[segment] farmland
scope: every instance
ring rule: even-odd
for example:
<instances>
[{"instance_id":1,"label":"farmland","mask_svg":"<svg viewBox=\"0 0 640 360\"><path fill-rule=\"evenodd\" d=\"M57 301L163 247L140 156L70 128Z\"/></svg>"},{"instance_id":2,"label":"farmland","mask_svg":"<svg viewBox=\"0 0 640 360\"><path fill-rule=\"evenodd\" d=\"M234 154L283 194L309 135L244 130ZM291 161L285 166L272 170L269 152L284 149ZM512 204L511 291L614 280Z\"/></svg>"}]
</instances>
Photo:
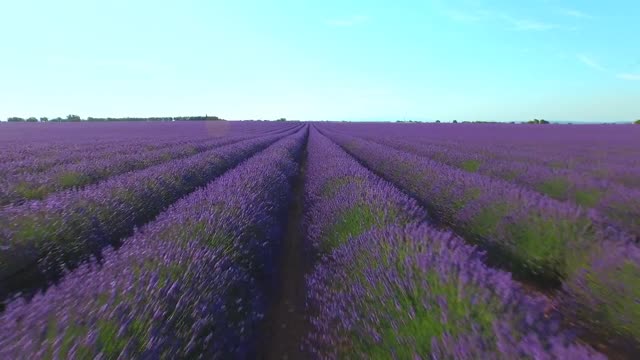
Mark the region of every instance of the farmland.
<instances>
[{"instance_id":1,"label":"farmland","mask_svg":"<svg viewBox=\"0 0 640 360\"><path fill-rule=\"evenodd\" d=\"M256 122L196 121L184 122L0 124L0 359L72 358L223 358L527 359L634 359L640 352L640 127L633 125L579 125Z\"/></svg>"}]
</instances>

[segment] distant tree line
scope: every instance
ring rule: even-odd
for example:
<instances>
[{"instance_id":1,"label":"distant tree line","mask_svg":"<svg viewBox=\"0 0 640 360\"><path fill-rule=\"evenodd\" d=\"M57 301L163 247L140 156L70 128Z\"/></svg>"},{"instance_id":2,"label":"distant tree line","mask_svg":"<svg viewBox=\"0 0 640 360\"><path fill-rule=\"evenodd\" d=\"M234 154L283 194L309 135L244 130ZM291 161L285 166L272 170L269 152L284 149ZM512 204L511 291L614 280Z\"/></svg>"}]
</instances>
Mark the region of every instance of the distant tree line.
<instances>
[{"instance_id":1,"label":"distant tree line","mask_svg":"<svg viewBox=\"0 0 640 360\"><path fill-rule=\"evenodd\" d=\"M114 118L100 118L88 117L87 121L95 122L104 121L221 121L225 120L215 116L210 116L193 116L171 117L136 117Z\"/></svg>"},{"instance_id":2,"label":"distant tree line","mask_svg":"<svg viewBox=\"0 0 640 360\"><path fill-rule=\"evenodd\" d=\"M457 124L459 123L468 124L472 123L477 124L499 124L502 122L492 121L462 121L454 120L450 123ZM430 123L425 121L412 120L397 120L394 122L399 123ZM441 120L435 120L433 123L439 124L442 123ZM511 124L515 124L515 122L510 122Z\"/></svg>"},{"instance_id":3,"label":"distant tree line","mask_svg":"<svg viewBox=\"0 0 640 360\"><path fill-rule=\"evenodd\" d=\"M534 119L527 122L529 124L550 124L550 122L543 119Z\"/></svg>"},{"instance_id":4,"label":"distant tree line","mask_svg":"<svg viewBox=\"0 0 640 360\"><path fill-rule=\"evenodd\" d=\"M640 125L640 119L639 119L635 121L634 124L636 124Z\"/></svg>"},{"instance_id":5,"label":"distant tree line","mask_svg":"<svg viewBox=\"0 0 640 360\"><path fill-rule=\"evenodd\" d=\"M32 117L26 119L18 117L10 117L6 120L9 122L78 122L82 121L95 122L130 121L225 121L217 116L191 116L169 117L135 117L113 118L102 118L88 117L86 120L77 115L69 115L65 118L57 117L58 118L49 119L46 117L42 117L39 119Z\"/></svg>"},{"instance_id":6,"label":"distant tree line","mask_svg":"<svg viewBox=\"0 0 640 360\"><path fill-rule=\"evenodd\" d=\"M33 117L28 118L26 119L19 117L10 117L6 120L9 122L47 122L50 120L46 117L41 117L40 119Z\"/></svg>"}]
</instances>

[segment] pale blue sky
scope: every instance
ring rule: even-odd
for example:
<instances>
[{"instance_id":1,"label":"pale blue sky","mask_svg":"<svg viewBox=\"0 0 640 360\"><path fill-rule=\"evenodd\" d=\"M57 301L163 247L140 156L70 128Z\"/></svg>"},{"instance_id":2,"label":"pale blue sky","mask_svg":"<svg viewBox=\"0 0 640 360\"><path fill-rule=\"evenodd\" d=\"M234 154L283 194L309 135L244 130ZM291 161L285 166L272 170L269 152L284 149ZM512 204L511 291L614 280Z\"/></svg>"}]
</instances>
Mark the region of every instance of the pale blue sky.
<instances>
[{"instance_id":1,"label":"pale blue sky","mask_svg":"<svg viewBox=\"0 0 640 360\"><path fill-rule=\"evenodd\" d=\"M110 116L217 115L228 119L271 118L347 120L412 119L523 121L533 118L573 121L629 121L640 117L640 1L598 1L527 0L511 1L331 1L234 1L36 0L2 1L0 5L0 119L10 116Z\"/></svg>"}]
</instances>

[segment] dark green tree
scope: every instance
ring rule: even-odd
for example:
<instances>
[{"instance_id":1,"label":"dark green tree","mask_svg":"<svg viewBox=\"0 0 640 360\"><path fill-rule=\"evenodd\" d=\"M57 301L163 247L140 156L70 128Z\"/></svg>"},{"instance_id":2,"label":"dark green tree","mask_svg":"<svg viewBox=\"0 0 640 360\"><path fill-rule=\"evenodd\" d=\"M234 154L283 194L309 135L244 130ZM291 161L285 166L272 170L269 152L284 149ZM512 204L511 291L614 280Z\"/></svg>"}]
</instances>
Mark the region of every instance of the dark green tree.
<instances>
[{"instance_id":1,"label":"dark green tree","mask_svg":"<svg viewBox=\"0 0 640 360\"><path fill-rule=\"evenodd\" d=\"M17 117L10 117L6 120L9 122L24 122L25 120L23 118Z\"/></svg>"},{"instance_id":2,"label":"dark green tree","mask_svg":"<svg viewBox=\"0 0 640 360\"><path fill-rule=\"evenodd\" d=\"M48 122L48 118L46 117L40 117L40 122Z\"/></svg>"}]
</instances>

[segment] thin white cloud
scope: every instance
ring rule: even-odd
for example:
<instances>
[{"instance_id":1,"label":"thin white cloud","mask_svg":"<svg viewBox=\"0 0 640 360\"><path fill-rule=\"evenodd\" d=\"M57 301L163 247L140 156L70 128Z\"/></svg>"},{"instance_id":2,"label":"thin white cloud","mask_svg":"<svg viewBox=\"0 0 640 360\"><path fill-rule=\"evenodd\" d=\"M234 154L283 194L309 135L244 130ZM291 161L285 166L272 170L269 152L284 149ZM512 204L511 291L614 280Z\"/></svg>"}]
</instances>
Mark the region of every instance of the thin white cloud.
<instances>
[{"instance_id":1,"label":"thin white cloud","mask_svg":"<svg viewBox=\"0 0 640 360\"><path fill-rule=\"evenodd\" d=\"M341 18L328 20L327 23L329 26L340 27L349 27L359 25L364 23L370 20L369 16L363 15L356 15L346 18Z\"/></svg>"},{"instance_id":2,"label":"thin white cloud","mask_svg":"<svg viewBox=\"0 0 640 360\"><path fill-rule=\"evenodd\" d=\"M616 77L621 79L635 81L640 81L640 73L634 74L636 73L621 73L616 75Z\"/></svg>"},{"instance_id":3,"label":"thin white cloud","mask_svg":"<svg viewBox=\"0 0 640 360\"><path fill-rule=\"evenodd\" d=\"M496 13L492 13L494 17L503 21L511 25L512 30L523 31L543 31L560 28L560 26L558 25L541 21L529 19L515 17L506 13L498 12Z\"/></svg>"},{"instance_id":4,"label":"thin white cloud","mask_svg":"<svg viewBox=\"0 0 640 360\"><path fill-rule=\"evenodd\" d=\"M608 70L597 62L597 61L590 57L586 55L582 54L578 54L577 56L578 60L587 66L593 69L600 71L604 71L604 72L608 71Z\"/></svg>"},{"instance_id":5,"label":"thin white cloud","mask_svg":"<svg viewBox=\"0 0 640 360\"><path fill-rule=\"evenodd\" d=\"M640 81L640 73L620 73L615 74L612 70L610 70L603 66L597 61L589 56L584 54L579 54L575 57L582 63L592 69L609 74L613 76L614 73L616 78L624 80L633 81Z\"/></svg>"},{"instance_id":6,"label":"thin white cloud","mask_svg":"<svg viewBox=\"0 0 640 360\"><path fill-rule=\"evenodd\" d=\"M536 31L542 31L554 29L561 27L555 24L525 19L521 19L509 18L508 21L514 28L514 30L523 31L529 31L527 30Z\"/></svg>"},{"instance_id":7,"label":"thin white cloud","mask_svg":"<svg viewBox=\"0 0 640 360\"><path fill-rule=\"evenodd\" d=\"M503 12L483 10L472 12L449 9L443 13L453 21L464 22L496 21L508 24L510 30L521 31L543 31L562 28L562 26L555 24L531 19L519 18Z\"/></svg>"},{"instance_id":8,"label":"thin white cloud","mask_svg":"<svg viewBox=\"0 0 640 360\"><path fill-rule=\"evenodd\" d=\"M445 13L449 18L455 21L462 22L475 22L483 20L483 17L478 14L474 14L457 10L446 10Z\"/></svg>"},{"instance_id":9,"label":"thin white cloud","mask_svg":"<svg viewBox=\"0 0 640 360\"><path fill-rule=\"evenodd\" d=\"M566 9L560 9L559 12L564 15L572 17L585 19L589 19L593 18L593 16L579 10L573 9L568 9L564 8Z\"/></svg>"}]
</instances>

